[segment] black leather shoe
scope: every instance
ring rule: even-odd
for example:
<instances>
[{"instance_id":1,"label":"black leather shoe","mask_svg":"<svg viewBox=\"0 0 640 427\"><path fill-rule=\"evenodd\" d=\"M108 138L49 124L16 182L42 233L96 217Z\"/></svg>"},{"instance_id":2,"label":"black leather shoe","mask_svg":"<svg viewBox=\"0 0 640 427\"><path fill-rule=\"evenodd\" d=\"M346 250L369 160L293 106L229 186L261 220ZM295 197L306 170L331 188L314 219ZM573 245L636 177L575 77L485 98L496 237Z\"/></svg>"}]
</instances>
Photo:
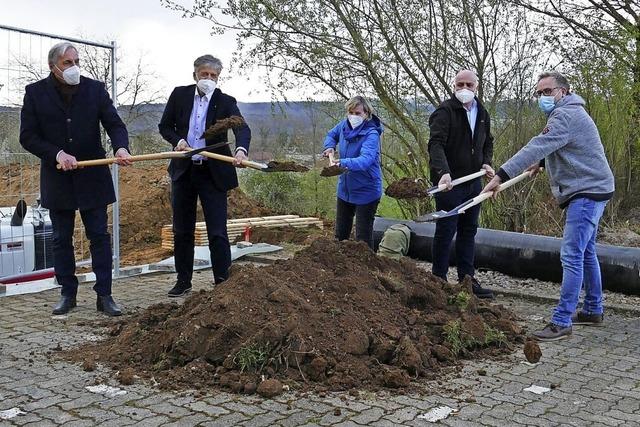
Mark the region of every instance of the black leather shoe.
<instances>
[{"instance_id":1,"label":"black leather shoe","mask_svg":"<svg viewBox=\"0 0 640 427\"><path fill-rule=\"evenodd\" d=\"M63 295L55 306L52 312L53 315L60 315L68 313L71 309L76 307L76 296L65 296Z\"/></svg>"},{"instance_id":2,"label":"black leather shoe","mask_svg":"<svg viewBox=\"0 0 640 427\"><path fill-rule=\"evenodd\" d=\"M490 289L484 288L480 285L480 284L476 279L472 277L471 279L472 281L472 290L475 296L482 299L491 299L495 298L493 293Z\"/></svg>"},{"instance_id":3,"label":"black leather shoe","mask_svg":"<svg viewBox=\"0 0 640 427\"><path fill-rule=\"evenodd\" d=\"M168 297L179 297L183 296L187 294L192 290L192 286L191 283L187 283L179 281L177 281L173 288L167 292Z\"/></svg>"},{"instance_id":4,"label":"black leather shoe","mask_svg":"<svg viewBox=\"0 0 640 427\"><path fill-rule=\"evenodd\" d=\"M112 296L103 296L97 295L97 301L96 305L98 311L104 312L106 314L110 316L119 316L123 314L120 308L113 299Z\"/></svg>"}]
</instances>

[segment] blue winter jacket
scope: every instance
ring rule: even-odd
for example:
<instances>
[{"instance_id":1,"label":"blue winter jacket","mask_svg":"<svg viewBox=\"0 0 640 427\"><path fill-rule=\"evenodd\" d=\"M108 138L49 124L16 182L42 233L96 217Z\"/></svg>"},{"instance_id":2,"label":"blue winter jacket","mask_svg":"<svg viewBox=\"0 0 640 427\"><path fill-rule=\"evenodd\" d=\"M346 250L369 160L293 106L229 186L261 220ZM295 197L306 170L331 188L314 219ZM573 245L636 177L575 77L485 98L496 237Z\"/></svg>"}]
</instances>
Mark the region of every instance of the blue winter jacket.
<instances>
[{"instance_id":1,"label":"blue winter jacket","mask_svg":"<svg viewBox=\"0 0 640 427\"><path fill-rule=\"evenodd\" d=\"M340 160L340 165L348 170L339 177L337 188L337 196L341 199L352 204L361 205L370 203L381 198L382 194L382 182L380 137L383 131L380 119L374 114L371 119L365 121L354 130L345 118L327 133L324 143L324 149L335 148L339 145L338 149Z\"/></svg>"}]
</instances>

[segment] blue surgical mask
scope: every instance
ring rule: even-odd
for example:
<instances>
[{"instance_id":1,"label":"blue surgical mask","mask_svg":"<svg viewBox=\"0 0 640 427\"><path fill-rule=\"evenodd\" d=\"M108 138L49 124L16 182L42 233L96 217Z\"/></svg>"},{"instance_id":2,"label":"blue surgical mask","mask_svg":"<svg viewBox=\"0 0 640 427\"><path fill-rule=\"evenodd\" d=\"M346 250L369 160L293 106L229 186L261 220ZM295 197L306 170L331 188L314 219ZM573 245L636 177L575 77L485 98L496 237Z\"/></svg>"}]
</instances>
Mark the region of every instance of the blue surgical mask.
<instances>
[{"instance_id":1,"label":"blue surgical mask","mask_svg":"<svg viewBox=\"0 0 640 427\"><path fill-rule=\"evenodd\" d=\"M538 103L540 110L546 114L549 114L554 110L555 106L555 97L551 95L549 96L544 96L544 95L539 97L538 102Z\"/></svg>"}]
</instances>

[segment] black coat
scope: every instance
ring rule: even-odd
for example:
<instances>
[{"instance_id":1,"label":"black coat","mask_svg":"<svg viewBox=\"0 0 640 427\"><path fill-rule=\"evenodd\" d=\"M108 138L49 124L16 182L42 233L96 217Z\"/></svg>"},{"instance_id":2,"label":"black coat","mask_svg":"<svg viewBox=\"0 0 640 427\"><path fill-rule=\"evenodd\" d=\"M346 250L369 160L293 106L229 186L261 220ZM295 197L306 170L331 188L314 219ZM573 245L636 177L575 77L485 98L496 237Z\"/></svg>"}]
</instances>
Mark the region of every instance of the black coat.
<instances>
[{"instance_id":1,"label":"black coat","mask_svg":"<svg viewBox=\"0 0 640 427\"><path fill-rule=\"evenodd\" d=\"M483 164L491 165L493 153L493 137L490 131L490 118L488 112L476 98L478 109L473 138L466 111L461 102L455 96L443 102L429 117L430 137L428 145L431 180L436 186L443 174L450 173L452 179L471 174L480 170Z\"/></svg>"},{"instance_id":2,"label":"black coat","mask_svg":"<svg viewBox=\"0 0 640 427\"><path fill-rule=\"evenodd\" d=\"M66 106L55 87L54 76L49 77L27 86L21 113L20 136L20 143L28 151L41 159L40 178L41 204L47 208L57 210L92 209L112 203L116 200L109 167L103 166L89 167L66 172L56 169L56 155L61 149L80 160L104 158L106 154L101 141L100 122L109 135L114 153L121 148L128 148L128 135L126 127L120 118L102 82L81 77L78 89L71 102L70 106Z\"/></svg>"},{"instance_id":3,"label":"black coat","mask_svg":"<svg viewBox=\"0 0 640 427\"><path fill-rule=\"evenodd\" d=\"M176 87L171 94L164 110L159 126L160 133L174 148L181 139L187 140L190 118L193 107L196 85ZM235 98L225 94L218 89L215 89L207 110L206 129L218 120L232 116L241 116ZM221 191L227 191L238 186L238 181L235 168L232 164L216 160L209 159L207 163L211 171L212 178L217 189ZM189 167L190 159L172 159L168 170L173 181L178 180ZM233 130L236 138L236 147L244 147L248 153L252 131L245 125ZM206 140L206 145L229 141L228 140L226 131ZM211 151L228 156L233 156L229 146L225 146Z\"/></svg>"}]
</instances>

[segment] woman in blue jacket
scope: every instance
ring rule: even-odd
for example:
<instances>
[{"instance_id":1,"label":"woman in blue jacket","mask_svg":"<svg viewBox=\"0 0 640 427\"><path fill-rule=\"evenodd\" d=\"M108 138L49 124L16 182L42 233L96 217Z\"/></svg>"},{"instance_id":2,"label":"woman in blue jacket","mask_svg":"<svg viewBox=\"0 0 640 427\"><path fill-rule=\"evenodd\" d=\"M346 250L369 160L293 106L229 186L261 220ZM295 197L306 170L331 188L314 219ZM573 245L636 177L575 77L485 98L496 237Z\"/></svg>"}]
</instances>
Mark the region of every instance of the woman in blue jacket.
<instances>
[{"instance_id":1,"label":"woman in blue jacket","mask_svg":"<svg viewBox=\"0 0 640 427\"><path fill-rule=\"evenodd\" d=\"M347 240L351 233L354 215L356 219L356 240L366 242L373 250L373 228L374 216L382 194L382 181L380 145L381 135L383 131L379 118L373 114L372 106L367 99L361 96L355 96L345 104L347 117L330 130L325 138L323 155L327 157L338 148L340 159L332 163L346 169L344 173L340 175L337 186L336 235L337 240Z\"/></svg>"}]
</instances>

